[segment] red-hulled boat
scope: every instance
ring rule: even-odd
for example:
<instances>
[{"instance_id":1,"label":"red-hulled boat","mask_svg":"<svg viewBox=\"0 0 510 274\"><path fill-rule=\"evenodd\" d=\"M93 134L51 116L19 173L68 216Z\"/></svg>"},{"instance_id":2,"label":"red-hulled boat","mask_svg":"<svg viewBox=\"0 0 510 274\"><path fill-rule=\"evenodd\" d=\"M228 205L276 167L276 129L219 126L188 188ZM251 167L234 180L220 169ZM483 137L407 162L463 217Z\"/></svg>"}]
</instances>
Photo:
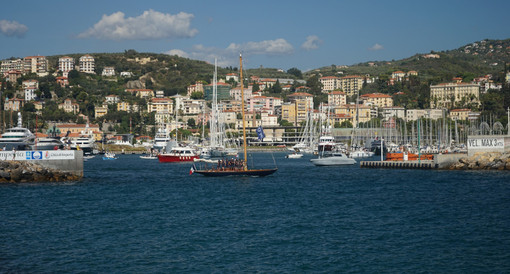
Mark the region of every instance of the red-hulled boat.
<instances>
[{"instance_id":1,"label":"red-hulled boat","mask_svg":"<svg viewBox=\"0 0 510 274\"><path fill-rule=\"evenodd\" d=\"M158 155L158 160L161 162L191 162L195 160L193 159L199 159L199 155L196 151L189 147L173 147L169 153L165 153L161 154Z\"/></svg>"}]
</instances>

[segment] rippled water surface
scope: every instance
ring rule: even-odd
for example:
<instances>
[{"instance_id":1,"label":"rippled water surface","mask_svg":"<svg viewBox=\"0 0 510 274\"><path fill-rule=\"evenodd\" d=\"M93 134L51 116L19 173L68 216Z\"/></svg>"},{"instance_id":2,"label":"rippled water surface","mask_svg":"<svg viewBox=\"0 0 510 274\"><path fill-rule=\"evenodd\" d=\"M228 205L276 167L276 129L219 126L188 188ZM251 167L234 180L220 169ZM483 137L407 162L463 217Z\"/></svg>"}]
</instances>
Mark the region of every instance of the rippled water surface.
<instances>
[{"instance_id":1,"label":"rippled water surface","mask_svg":"<svg viewBox=\"0 0 510 274\"><path fill-rule=\"evenodd\" d=\"M279 169L274 175L263 178L209 178L189 174L190 164L163 164L155 160L144 160L135 155L121 155L116 161L104 161L99 157L86 161L84 181L67 183L13 184L0 184L0 272L257 272L455 272L510 272L510 172L492 172L377 169L360 169L359 165L339 167L314 167L307 157L300 159L285 159L282 153L255 153L252 158L266 168L274 166L272 155Z\"/></svg>"}]
</instances>

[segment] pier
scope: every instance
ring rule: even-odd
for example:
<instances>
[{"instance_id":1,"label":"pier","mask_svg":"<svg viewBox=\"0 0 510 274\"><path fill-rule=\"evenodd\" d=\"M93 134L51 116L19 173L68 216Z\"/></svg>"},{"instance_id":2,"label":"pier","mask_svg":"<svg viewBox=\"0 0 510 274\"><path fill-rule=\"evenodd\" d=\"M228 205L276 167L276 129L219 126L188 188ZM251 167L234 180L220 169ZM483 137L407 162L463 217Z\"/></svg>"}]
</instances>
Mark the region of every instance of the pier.
<instances>
[{"instance_id":1,"label":"pier","mask_svg":"<svg viewBox=\"0 0 510 274\"><path fill-rule=\"evenodd\" d=\"M433 169L438 168L434 160L423 160L421 161L360 161L360 167L365 168L388 168L409 169Z\"/></svg>"}]
</instances>

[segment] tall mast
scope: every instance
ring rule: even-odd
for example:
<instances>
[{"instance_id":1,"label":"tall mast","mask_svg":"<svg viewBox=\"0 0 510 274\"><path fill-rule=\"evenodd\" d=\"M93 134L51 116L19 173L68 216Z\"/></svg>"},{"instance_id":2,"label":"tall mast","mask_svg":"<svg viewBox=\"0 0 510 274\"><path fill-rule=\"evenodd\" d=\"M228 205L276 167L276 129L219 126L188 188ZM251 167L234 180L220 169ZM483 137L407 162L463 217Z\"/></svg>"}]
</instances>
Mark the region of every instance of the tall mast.
<instances>
[{"instance_id":1,"label":"tall mast","mask_svg":"<svg viewBox=\"0 0 510 274\"><path fill-rule=\"evenodd\" d=\"M244 158L244 170L247 170L247 154L246 135L245 116L244 94L243 74L242 63L242 54L240 54L240 75L241 95L242 113L243 133L243 138Z\"/></svg>"}]
</instances>

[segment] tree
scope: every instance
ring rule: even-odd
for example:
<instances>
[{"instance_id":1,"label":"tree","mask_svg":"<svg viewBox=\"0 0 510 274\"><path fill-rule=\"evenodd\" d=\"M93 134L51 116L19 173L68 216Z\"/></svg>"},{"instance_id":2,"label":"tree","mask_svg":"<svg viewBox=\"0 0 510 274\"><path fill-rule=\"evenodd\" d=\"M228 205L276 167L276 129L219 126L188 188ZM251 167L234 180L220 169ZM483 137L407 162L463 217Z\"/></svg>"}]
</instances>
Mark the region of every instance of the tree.
<instances>
[{"instance_id":1,"label":"tree","mask_svg":"<svg viewBox=\"0 0 510 274\"><path fill-rule=\"evenodd\" d=\"M320 83L318 75L316 75L316 74L307 79L306 86L310 88L310 91L311 93L316 95L321 94L322 90L322 84Z\"/></svg>"},{"instance_id":2,"label":"tree","mask_svg":"<svg viewBox=\"0 0 510 274\"><path fill-rule=\"evenodd\" d=\"M204 94L201 92L196 91L198 92L193 92L190 96L190 98L195 100L199 99L203 99L204 98Z\"/></svg>"},{"instance_id":3,"label":"tree","mask_svg":"<svg viewBox=\"0 0 510 274\"><path fill-rule=\"evenodd\" d=\"M196 127L196 122L194 118L190 118L189 120L188 118L187 125L192 128Z\"/></svg>"},{"instance_id":4,"label":"tree","mask_svg":"<svg viewBox=\"0 0 510 274\"><path fill-rule=\"evenodd\" d=\"M301 70L298 69L294 67L287 70L287 73L293 75L297 77L295 78L301 79L303 78Z\"/></svg>"}]
</instances>

